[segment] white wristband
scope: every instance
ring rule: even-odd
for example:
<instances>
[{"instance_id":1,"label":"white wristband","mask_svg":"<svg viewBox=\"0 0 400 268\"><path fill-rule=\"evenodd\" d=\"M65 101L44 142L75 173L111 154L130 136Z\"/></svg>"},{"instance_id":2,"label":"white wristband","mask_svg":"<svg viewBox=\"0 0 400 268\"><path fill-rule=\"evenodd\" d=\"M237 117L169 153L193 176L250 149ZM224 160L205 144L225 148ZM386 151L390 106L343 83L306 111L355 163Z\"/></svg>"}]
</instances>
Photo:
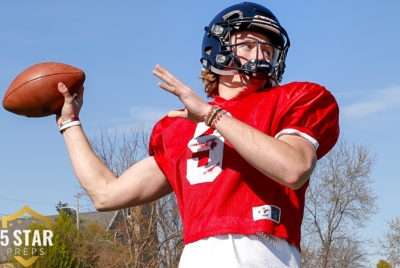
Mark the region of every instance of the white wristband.
<instances>
[{"instance_id":1,"label":"white wristband","mask_svg":"<svg viewBox=\"0 0 400 268\"><path fill-rule=\"evenodd\" d=\"M61 123L58 127L58 129L62 135L63 130L64 130L73 126L81 125L81 122L80 122L78 117L74 117L74 118L69 119Z\"/></svg>"}]
</instances>

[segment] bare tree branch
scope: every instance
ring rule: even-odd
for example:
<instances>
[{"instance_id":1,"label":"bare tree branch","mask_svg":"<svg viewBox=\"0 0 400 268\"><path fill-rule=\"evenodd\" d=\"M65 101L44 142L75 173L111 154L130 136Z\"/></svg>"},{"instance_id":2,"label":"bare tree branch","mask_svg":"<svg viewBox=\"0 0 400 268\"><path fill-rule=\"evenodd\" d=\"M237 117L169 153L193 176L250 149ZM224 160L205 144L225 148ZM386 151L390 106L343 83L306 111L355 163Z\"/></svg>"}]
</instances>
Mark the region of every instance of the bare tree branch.
<instances>
[{"instance_id":1,"label":"bare tree branch","mask_svg":"<svg viewBox=\"0 0 400 268\"><path fill-rule=\"evenodd\" d=\"M359 239L358 230L363 227L376 210L376 197L372 189L372 182L370 175L375 159L364 145L354 145L350 146L341 139L336 146L322 159L318 161L317 167L310 180L310 184L307 191L303 227L303 241L302 245L305 249L305 254L302 253L302 261L303 267L355 267L365 262L366 254Z\"/></svg>"},{"instance_id":2,"label":"bare tree branch","mask_svg":"<svg viewBox=\"0 0 400 268\"><path fill-rule=\"evenodd\" d=\"M400 218L397 216L392 219L388 221L389 229L387 233L385 235L384 240L380 242L382 245L389 262L395 267L400 267Z\"/></svg>"},{"instance_id":3,"label":"bare tree branch","mask_svg":"<svg viewBox=\"0 0 400 268\"><path fill-rule=\"evenodd\" d=\"M175 196L171 194L154 202L135 207L130 209L130 215L126 215L126 210L120 210L121 216L114 231L117 239L116 244L123 242L123 244L128 250L119 256L120 263L124 263L126 267L177 267L183 247L183 243L182 226ZM90 140L93 149L102 161L118 176L136 162L147 155L148 149L148 141L150 136L143 125L133 129L128 133L123 133L120 135L116 132L102 131L100 137L96 137ZM102 259L107 256L108 252L102 252ZM104 267L109 267L104 263Z\"/></svg>"}]
</instances>

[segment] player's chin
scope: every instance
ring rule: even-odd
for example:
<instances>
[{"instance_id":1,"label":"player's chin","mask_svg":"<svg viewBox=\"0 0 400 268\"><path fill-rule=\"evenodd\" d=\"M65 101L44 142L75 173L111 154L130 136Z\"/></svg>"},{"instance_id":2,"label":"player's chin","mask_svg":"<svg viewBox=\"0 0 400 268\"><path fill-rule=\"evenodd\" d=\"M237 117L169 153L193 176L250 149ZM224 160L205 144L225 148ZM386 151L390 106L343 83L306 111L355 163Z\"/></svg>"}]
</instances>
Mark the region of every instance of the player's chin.
<instances>
[{"instance_id":1,"label":"player's chin","mask_svg":"<svg viewBox=\"0 0 400 268\"><path fill-rule=\"evenodd\" d=\"M250 79L258 80L262 80L267 81L268 79L268 75L264 73L253 73L250 75L249 76Z\"/></svg>"},{"instance_id":2,"label":"player's chin","mask_svg":"<svg viewBox=\"0 0 400 268\"><path fill-rule=\"evenodd\" d=\"M246 80L248 85L251 85L256 86L261 89L265 87L267 85L268 77L261 74L251 74L253 75L244 74Z\"/></svg>"},{"instance_id":3,"label":"player's chin","mask_svg":"<svg viewBox=\"0 0 400 268\"><path fill-rule=\"evenodd\" d=\"M245 80L250 81L257 82L259 83L261 81L266 81L268 80L268 76L266 74L258 73L242 73L241 75Z\"/></svg>"}]
</instances>

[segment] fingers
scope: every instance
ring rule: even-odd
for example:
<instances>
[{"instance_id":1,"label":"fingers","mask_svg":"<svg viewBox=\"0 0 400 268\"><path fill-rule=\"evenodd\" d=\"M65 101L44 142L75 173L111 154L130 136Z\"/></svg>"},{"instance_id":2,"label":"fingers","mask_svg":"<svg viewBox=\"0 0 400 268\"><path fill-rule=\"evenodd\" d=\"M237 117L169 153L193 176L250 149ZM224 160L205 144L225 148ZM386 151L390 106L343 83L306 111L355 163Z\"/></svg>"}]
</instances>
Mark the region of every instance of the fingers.
<instances>
[{"instance_id":1,"label":"fingers","mask_svg":"<svg viewBox=\"0 0 400 268\"><path fill-rule=\"evenodd\" d=\"M78 116L83 103L83 96L84 90L83 86L72 96L67 87L64 83L60 82L58 84L58 89L64 98L64 103L62 108L60 112L57 114L56 119L58 124L62 123L61 122L66 120L75 116Z\"/></svg>"},{"instance_id":2,"label":"fingers","mask_svg":"<svg viewBox=\"0 0 400 268\"><path fill-rule=\"evenodd\" d=\"M182 89L184 85L183 86L182 82L160 65L158 63L155 70L152 71L153 75L154 75L166 83L158 83L158 86L163 89L176 95L180 95L178 90Z\"/></svg>"},{"instance_id":3,"label":"fingers","mask_svg":"<svg viewBox=\"0 0 400 268\"><path fill-rule=\"evenodd\" d=\"M74 101L76 104L81 106L83 103L83 97L84 91L84 87L82 86L74 96L76 95L76 98L75 96Z\"/></svg>"},{"instance_id":4,"label":"fingers","mask_svg":"<svg viewBox=\"0 0 400 268\"><path fill-rule=\"evenodd\" d=\"M203 114L199 107L203 107L205 102L189 87L183 83L163 67L161 65L157 64L152 72L154 75L163 81L158 83L159 87L177 96L182 102L186 109L183 111L173 111L169 112L168 117L177 117L186 118L191 120L195 122L200 122Z\"/></svg>"},{"instance_id":5,"label":"fingers","mask_svg":"<svg viewBox=\"0 0 400 268\"><path fill-rule=\"evenodd\" d=\"M58 84L58 88L59 92L63 95L65 103L72 103L73 101L78 105L83 103L83 99L84 87L82 86L72 97L67 87L64 83L60 82Z\"/></svg>"},{"instance_id":6,"label":"fingers","mask_svg":"<svg viewBox=\"0 0 400 268\"><path fill-rule=\"evenodd\" d=\"M155 69L152 71L153 75L154 75L164 81L167 82L166 80L167 78L165 74L165 72L166 70L158 64L157 64Z\"/></svg>"},{"instance_id":7,"label":"fingers","mask_svg":"<svg viewBox=\"0 0 400 268\"><path fill-rule=\"evenodd\" d=\"M60 82L58 84L58 89L61 94L65 97L70 97L70 93L69 93L68 89L64 83Z\"/></svg>"},{"instance_id":8,"label":"fingers","mask_svg":"<svg viewBox=\"0 0 400 268\"><path fill-rule=\"evenodd\" d=\"M65 84L61 82L58 83L58 88L59 92L63 95L64 99L65 102L68 103L72 103L73 100L75 96L71 96L69 91Z\"/></svg>"},{"instance_id":9,"label":"fingers","mask_svg":"<svg viewBox=\"0 0 400 268\"><path fill-rule=\"evenodd\" d=\"M168 117L179 118L188 118L187 114L187 110L186 109L182 111L177 111L175 110L171 111L168 113Z\"/></svg>"},{"instance_id":10,"label":"fingers","mask_svg":"<svg viewBox=\"0 0 400 268\"><path fill-rule=\"evenodd\" d=\"M159 64L155 64L157 65L155 66L157 70L158 71L154 70L161 75L162 75L166 78L171 78L169 79L175 78L175 79L177 78L173 75L167 70Z\"/></svg>"},{"instance_id":11,"label":"fingers","mask_svg":"<svg viewBox=\"0 0 400 268\"><path fill-rule=\"evenodd\" d=\"M84 90L84 86L82 86L78 91L78 98L80 101L83 100Z\"/></svg>"},{"instance_id":12,"label":"fingers","mask_svg":"<svg viewBox=\"0 0 400 268\"><path fill-rule=\"evenodd\" d=\"M158 82L157 85L161 88L165 90L170 91L171 90L171 86L168 85L161 82Z\"/></svg>"}]
</instances>

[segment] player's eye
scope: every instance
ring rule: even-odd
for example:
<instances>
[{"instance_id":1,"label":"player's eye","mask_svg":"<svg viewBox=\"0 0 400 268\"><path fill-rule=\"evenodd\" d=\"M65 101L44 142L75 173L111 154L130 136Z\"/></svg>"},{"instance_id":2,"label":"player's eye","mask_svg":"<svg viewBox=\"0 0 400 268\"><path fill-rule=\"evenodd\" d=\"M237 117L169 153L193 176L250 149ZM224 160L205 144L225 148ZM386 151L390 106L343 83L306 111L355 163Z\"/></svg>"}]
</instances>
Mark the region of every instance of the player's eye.
<instances>
[{"instance_id":1,"label":"player's eye","mask_svg":"<svg viewBox=\"0 0 400 268\"><path fill-rule=\"evenodd\" d=\"M241 44L239 47L242 49L247 50L251 50L254 46L254 44L247 43L249 44Z\"/></svg>"},{"instance_id":2,"label":"player's eye","mask_svg":"<svg viewBox=\"0 0 400 268\"><path fill-rule=\"evenodd\" d=\"M271 46L267 45L263 44L265 45L261 45L261 49L264 56L265 57L269 59L271 59L273 57L274 51L273 53L273 48Z\"/></svg>"},{"instance_id":3,"label":"player's eye","mask_svg":"<svg viewBox=\"0 0 400 268\"><path fill-rule=\"evenodd\" d=\"M266 58L270 59L272 56L272 52L269 50L263 50L263 54Z\"/></svg>"}]
</instances>

